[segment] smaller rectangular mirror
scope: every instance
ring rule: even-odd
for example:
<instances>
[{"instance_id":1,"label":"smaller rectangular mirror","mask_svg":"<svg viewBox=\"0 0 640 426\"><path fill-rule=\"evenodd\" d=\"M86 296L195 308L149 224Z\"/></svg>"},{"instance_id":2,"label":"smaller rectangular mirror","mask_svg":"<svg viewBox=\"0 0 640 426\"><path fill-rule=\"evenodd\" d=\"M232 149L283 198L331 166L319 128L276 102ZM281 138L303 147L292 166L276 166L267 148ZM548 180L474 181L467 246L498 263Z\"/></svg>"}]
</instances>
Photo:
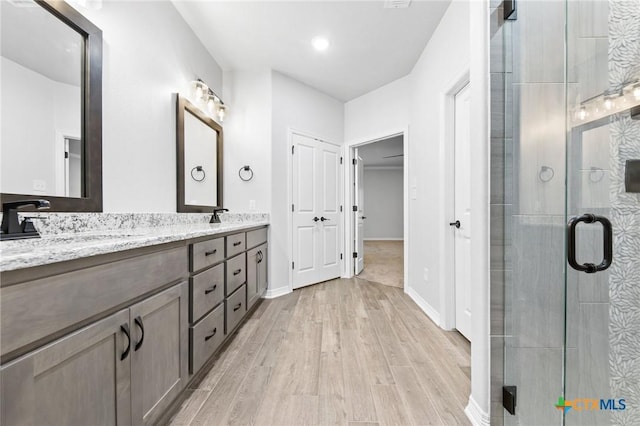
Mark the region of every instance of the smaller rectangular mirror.
<instances>
[{"instance_id":1,"label":"smaller rectangular mirror","mask_svg":"<svg viewBox=\"0 0 640 426\"><path fill-rule=\"evenodd\" d=\"M221 126L184 98L177 95L177 212L212 212L215 207L222 207L222 171L223 149L223 134Z\"/></svg>"}]
</instances>

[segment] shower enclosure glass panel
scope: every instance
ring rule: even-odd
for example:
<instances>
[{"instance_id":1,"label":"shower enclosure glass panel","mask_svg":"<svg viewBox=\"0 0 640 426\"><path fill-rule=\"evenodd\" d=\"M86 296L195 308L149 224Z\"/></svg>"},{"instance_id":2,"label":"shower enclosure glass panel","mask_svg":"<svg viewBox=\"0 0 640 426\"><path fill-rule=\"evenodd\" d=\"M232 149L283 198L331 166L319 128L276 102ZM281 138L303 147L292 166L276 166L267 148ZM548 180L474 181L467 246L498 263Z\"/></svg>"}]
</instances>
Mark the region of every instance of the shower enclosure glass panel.
<instances>
[{"instance_id":1,"label":"shower enclosure glass panel","mask_svg":"<svg viewBox=\"0 0 640 426\"><path fill-rule=\"evenodd\" d=\"M640 193L626 191L625 176L628 160L640 159L640 113L634 118L634 107L640 106L640 0L627 1L582 0L576 1L518 1L517 20L505 23L506 95L506 123L513 122L513 173L504 177L514 185L513 203L505 212L505 264L511 273L505 276L505 385L517 385L516 415L505 412L504 423L525 425L556 424L579 425L640 424ZM573 240L568 232L567 222L580 217L584 220L576 226ZM567 253L573 244L575 251L575 269L568 263ZM611 248L609 257L607 223L611 224Z\"/></svg>"}]
</instances>

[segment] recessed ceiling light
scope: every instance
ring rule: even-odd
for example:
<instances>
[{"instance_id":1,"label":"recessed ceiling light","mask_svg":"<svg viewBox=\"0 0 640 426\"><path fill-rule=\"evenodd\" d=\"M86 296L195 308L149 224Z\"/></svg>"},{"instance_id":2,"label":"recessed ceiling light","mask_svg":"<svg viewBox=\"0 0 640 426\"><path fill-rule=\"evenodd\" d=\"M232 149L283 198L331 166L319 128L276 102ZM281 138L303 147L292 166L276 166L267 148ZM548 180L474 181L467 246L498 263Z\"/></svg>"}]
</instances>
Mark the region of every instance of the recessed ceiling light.
<instances>
[{"instance_id":1,"label":"recessed ceiling light","mask_svg":"<svg viewBox=\"0 0 640 426\"><path fill-rule=\"evenodd\" d=\"M311 43L315 50L319 51L323 51L327 49L329 46L329 42L326 38L322 37L316 37L314 38L313 38Z\"/></svg>"}]
</instances>

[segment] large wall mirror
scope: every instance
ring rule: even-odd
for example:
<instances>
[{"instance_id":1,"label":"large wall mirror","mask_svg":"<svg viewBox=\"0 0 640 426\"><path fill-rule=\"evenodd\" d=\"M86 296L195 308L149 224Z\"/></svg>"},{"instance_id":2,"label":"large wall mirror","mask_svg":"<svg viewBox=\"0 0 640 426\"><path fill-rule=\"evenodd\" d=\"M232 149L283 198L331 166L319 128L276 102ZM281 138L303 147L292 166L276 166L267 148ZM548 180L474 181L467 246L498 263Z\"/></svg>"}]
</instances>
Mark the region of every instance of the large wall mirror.
<instances>
[{"instance_id":1,"label":"large wall mirror","mask_svg":"<svg viewBox=\"0 0 640 426\"><path fill-rule=\"evenodd\" d=\"M223 203L222 183L223 153L223 134L221 126L186 99L177 95L177 212L212 212L214 208L221 207Z\"/></svg>"},{"instance_id":2,"label":"large wall mirror","mask_svg":"<svg viewBox=\"0 0 640 426\"><path fill-rule=\"evenodd\" d=\"M17 1L0 1L1 39L0 51L1 101L0 160L0 190L3 202L21 199L44 198L50 200L52 211L102 211L102 31L64 1L21 0Z\"/></svg>"}]
</instances>

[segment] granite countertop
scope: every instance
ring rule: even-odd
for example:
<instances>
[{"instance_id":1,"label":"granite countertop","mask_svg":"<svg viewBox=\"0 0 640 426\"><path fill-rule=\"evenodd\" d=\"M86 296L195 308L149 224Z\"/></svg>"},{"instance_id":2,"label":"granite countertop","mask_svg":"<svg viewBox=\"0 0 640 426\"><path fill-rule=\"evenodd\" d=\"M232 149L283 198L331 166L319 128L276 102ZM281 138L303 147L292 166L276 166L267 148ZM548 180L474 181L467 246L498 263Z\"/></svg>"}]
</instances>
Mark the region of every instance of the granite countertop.
<instances>
[{"instance_id":1,"label":"granite countertop","mask_svg":"<svg viewBox=\"0 0 640 426\"><path fill-rule=\"evenodd\" d=\"M169 225L135 228L115 229L98 229L87 231L44 235L40 238L6 241L0 242L0 272L8 271L105 254L201 237L236 231L269 224L268 217L261 217L245 218L244 220L218 224L200 223L180 223Z\"/></svg>"}]
</instances>

